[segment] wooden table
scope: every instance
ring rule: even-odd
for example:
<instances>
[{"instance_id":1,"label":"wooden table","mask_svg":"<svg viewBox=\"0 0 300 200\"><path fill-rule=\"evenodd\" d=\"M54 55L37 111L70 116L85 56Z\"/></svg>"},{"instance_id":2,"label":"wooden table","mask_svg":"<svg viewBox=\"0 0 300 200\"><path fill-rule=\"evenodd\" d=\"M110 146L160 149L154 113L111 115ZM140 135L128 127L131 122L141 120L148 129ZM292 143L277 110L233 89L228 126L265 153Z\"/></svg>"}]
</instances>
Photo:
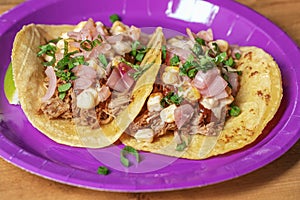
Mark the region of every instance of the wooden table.
<instances>
[{"instance_id":1,"label":"wooden table","mask_svg":"<svg viewBox=\"0 0 300 200\"><path fill-rule=\"evenodd\" d=\"M293 148L280 158L268 165L254 172L236 179L205 187L180 191L153 193L140 193L136 194L124 193L115 193L95 191L70 186L50 181L24 171L0 159L0 199L6 200L7 199L28 199L32 200L37 199L74 199L72 200L108 199L179 199L178 200L190 198L197 199L220 199L224 200L228 199L232 200L237 199L241 199L245 200L250 199L266 199L291 200L300 199L300 141L299 141ZM270 19L285 31L300 45L300 0L239 0L238 1L254 9ZM2 13L24 1L25 0L1 0L0 5L0 13Z\"/></svg>"}]
</instances>

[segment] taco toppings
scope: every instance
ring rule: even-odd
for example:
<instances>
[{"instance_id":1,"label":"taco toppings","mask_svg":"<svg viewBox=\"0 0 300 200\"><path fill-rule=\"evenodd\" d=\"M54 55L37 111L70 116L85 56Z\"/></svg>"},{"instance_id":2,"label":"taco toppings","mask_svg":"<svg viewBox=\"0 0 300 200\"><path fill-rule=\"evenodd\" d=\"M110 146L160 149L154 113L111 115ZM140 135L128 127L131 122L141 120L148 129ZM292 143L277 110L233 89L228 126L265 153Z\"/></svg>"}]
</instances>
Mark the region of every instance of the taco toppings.
<instances>
[{"instance_id":1,"label":"taco toppings","mask_svg":"<svg viewBox=\"0 0 300 200\"><path fill-rule=\"evenodd\" d=\"M56 26L27 24L16 36L12 53L12 63L13 75L22 108L32 124L51 139L62 144L81 147L99 148L109 146L119 139L124 144L138 150L143 150L166 155L192 159L201 159L239 149L253 142L259 136L278 110L282 96L282 87L280 69L272 57L263 50L256 47L242 47L231 45L225 40L215 39L211 29L194 33L188 27L186 30L187 36L178 36L165 40L162 29L158 27L152 35L147 35L135 26L128 26L119 21L119 18L112 17L113 25L109 27L90 19L75 26L63 25Z\"/></svg>"},{"instance_id":2,"label":"taco toppings","mask_svg":"<svg viewBox=\"0 0 300 200\"><path fill-rule=\"evenodd\" d=\"M151 142L156 137L161 137L171 131L180 139L178 145L182 144L181 135L183 134L196 135L194 134L210 135L214 135L218 134L217 129L221 130L223 125L226 117L229 117L229 110L235 109L234 115L237 116L237 106L233 107L234 98L239 88L239 75L242 73L236 69L236 62L240 54L237 47L231 47L225 40L213 40L212 31L202 31L196 34L187 29L188 34L191 38L179 37L175 37L168 40L163 53L163 62L151 95L148 98L143 109L127 130L127 131L138 140ZM232 56L235 50L236 56Z\"/></svg>"},{"instance_id":3,"label":"taco toppings","mask_svg":"<svg viewBox=\"0 0 300 200\"><path fill-rule=\"evenodd\" d=\"M80 23L73 31L69 31L41 46L37 56L43 58L44 62L46 78L45 79L46 94L42 98L42 103L40 109L41 113L46 115L49 119L74 119L78 125L86 125L96 128L101 125L110 123L118 114L122 110L130 103L130 92L134 86L138 78L143 72L140 64L148 50L146 46L149 40L149 36L141 32L140 28L134 26L128 27L118 20L114 22L111 28L106 27L100 22L94 22L91 18L88 21Z\"/></svg>"},{"instance_id":4,"label":"taco toppings","mask_svg":"<svg viewBox=\"0 0 300 200\"><path fill-rule=\"evenodd\" d=\"M239 149L255 141L273 117L278 109L282 98L282 87L280 69L272 57L263 50L256 47L241 47L234 45L230 45L227 41L214 39L212 30L202 31L195 34L187 28L187 37L179 36L168 39L166 45L162 47L162 66L156 78L153 89L136 119L131 123L120 139L123 144L132 146L137 149L172 156L191 159L202 159Z\"/></svg>"},{"instance_id":5,"label":"taco toppings","mask_svg":"<svg viewBox=\"0 0 300 200\"><path fill-rule=\"evenodd\" d=\"M163 39L162 28L157 27L152 35L144 34L139 27L128 26L117 20L113 24L111 28L107 27L100 22L94 22L91 18L75 26L69 25L51 25L31 24L24 26L16 36L12 52L12 64L14 80L19 94L20 104L24 112L33 126L50 138L59 143L74 146L96 148L106 147L118 140L121 135L138 113L139 109L151 91L153 78L145 73L157 74L161 63L161 47Z\"/></svg>"}]
</instances>

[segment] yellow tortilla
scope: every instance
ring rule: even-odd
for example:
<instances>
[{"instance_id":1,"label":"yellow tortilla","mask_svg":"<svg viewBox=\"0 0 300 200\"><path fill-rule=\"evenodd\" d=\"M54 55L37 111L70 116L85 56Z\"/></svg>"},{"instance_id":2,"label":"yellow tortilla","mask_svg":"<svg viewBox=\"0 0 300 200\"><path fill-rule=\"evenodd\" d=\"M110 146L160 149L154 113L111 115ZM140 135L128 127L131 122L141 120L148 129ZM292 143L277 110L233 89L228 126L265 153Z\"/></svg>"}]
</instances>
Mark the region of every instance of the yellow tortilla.
<instances>
[{"instance_id":1,"label":"yellow tortilla","mask_svg":"<svg viewBox=\"0 0 300 200\"><path fill-rule=\"evenodd\" d=\"M121 112L112 122L98 129L92 129L86 126L77 126L72 120L60 119L49 119L44 115L38 113L41 103L41 98L46 94L46 88L42 86L45 78L45 69L37 55L39 49L39 45L44 44L49 40L58 38L62 33L74 30L75 26L63 25L37 25L31 24L24 27L16 36L13 47L12 54L12 64L15 84L18 92L20 103L24 112L34 127L53 140L59 143L79 147L85 147L96 148L105 147L115 142L125 130L130 123L136 116L151 91L154 80L150 78L144 73L137 82L136 86L132 94L133 100L126 109ZM141 66L152 65L148 70L151 74L157 74L160 67L161 60L161 48L163 39L162 28L157 28L150 41L148 46L150 49L145 56ZM147 80L146 82L139 80Z\"/></svg>"},{"instance_id":2,"label":"yellow tortilla","mask_svg":"<svg viewBox=\"0 0 300 200\"><path fill-rule=\"evenodd\" d=\"M124 144L129 145L137 149L172 156L193 159L204 159L213 156L225 153L242 148L254 142L263 131L267 124L274 116L279 108L282 97L282 85L280 69L272 57L263 50L256 47L241 47L242 56L238 63L238 70L242 71L240 83L240 89L235 100L235 104L241 108L241 114L237 117L232 117L227 120L224 128L219 137L198 135L194 135L191 140L191 143L184 152L179 152L175 150L177 143L175 142L173 133L157 138L151 143L138 141L134 138L126 134L122 135L120 139ZM208 152L206 153L200 153L201 152Z\"/></svg>"}]
</instances>

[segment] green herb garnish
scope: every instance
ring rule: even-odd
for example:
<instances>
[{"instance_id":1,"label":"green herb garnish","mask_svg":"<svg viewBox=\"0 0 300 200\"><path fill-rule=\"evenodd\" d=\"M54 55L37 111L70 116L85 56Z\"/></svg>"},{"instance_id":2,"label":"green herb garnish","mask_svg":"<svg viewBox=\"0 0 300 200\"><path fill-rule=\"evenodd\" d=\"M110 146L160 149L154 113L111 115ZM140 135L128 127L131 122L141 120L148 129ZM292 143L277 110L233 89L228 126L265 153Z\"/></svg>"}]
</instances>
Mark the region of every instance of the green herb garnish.
<instances>
[{"instance_id":1,"label":"green herb garnish","mask_svg":"<svg viewBox=\"0 0 300 200\"><path fill-rule=\"evenodd\" d=\"M221 52L219 47L217 43L213 42L212 44L214 48L214 51L217 53L215 54L219 54Z\"/></svg>"},{"instance_id":2,"label":"green herb garnish","mask_svg":"<svg viewBox=\"0 0 300 200\"><path fill-rule=\"evenodd\" d=\"M239 116L241 112L241 110L238 106L234 105L232 105L230 110L229 111L229 115L235 117Z\"/></svg>"},{"instance_id":3,"label":"green herb garnish","mask_svg":"<svg viewBox=\"0 0 300 200\"><path fill-rule=\"evenodd\" d=\"M195 43L193 47L192 52L197 56L203 55L204 53L203 49L200 44L196 43Z\"/></svg>"},{"instance_id":4,"label":"green herb garnish","mask_svg":"<svg viewBox=\"0 0 300 200\"><path fill-rule=\"evenodd\" d=\"M68 69L70 70L79 65L84 65L82 64L88 65L88 64L85 60L84 56L80 56L72 57L70 56L78 53L78 51L74 51L67 54L57 63L56 68L61 70Z\"/></svg>"},{"instance_id":5,"label":"green herb garnish","mask_svg":"<svg viewBox=\"0 0 300 200\"><path fill-rule=\"evenodd\" d=\"M166 60L166 58L167 50L165 45L163 45L162 48L162 59L165 60Z\"/></svg>"},{"instance_id":6,"label":"green herb garnish","mask_svg":"<svg viewBox=\"0 0 300 200\"><path fill-rule=\"evenodd\" d=\"M134 64L131 63L127 61L123 58L121 58L120 61L124 63L134 69L140 71L138 70L142 70L141 69L140 65Z\"/></svg>"},{"instance_id":7,"label":"green herb garnish","mask_svg":"<svg viewBox=\"0 0 300 200\"><path fill-rule=\"evenodd\" d=\"M101 44L101 41L98 39L96 39L92 41L92 43L94 47Z\"/></svg>"},{"instance_id":8,"label":"green herb garnish","mask_svg":"<svg viewBox=\"0 0 300 200\"><path fill-rule=\"evenodd\" d=\"M134 41L132 44L132 48L131 55L135 57L137 53L137 49L140 44L140 42L138 41Z\"/></svg>"},{"instance_id":9,"label":"green herb garnish","mask_svg":"<svg viewBox=\"0 0 300 200\"><path fill-rule=\"evenodd\" d=\"M199 71L195 68L192 69L187 72L187 76L190 78L194 78L198 72Z\"/></svg>"},{"instance_id":10,"label":"green herb garnish","mask_svg":"<svg viewBox=\"0 0 300 200\"><path fill-rule=\"evenodd\" d=\"M170 60L170 65L173 66L177 66L179 64L180 60L178 56L176 55L174 55Z\"/></svg>"},{"instance_id":11,"label":"green herb garnish","mask_svg":"<svg viewBox=\"0 0 300 200\"><path fill-rule=\"evenodd\" d=\"M229 58L229 59L223 62L224 64L231 67L235 65L235 63L232 57Z\"/></svg>"},{"instance_id":12,"label":"green herb garnish","mask_svg":"<svg viewBox=\"0 0 300 200\"><path fill-rule=\"evenodd\" d=\"M58 87L59 97L60 99L64 99L68 90L71 88L72 84L70 83L66 83L64 84L63 84L59 86Z\"/></svg>"},{"instance_id":13,"label":"green herb garnish","mask_svg":"<svg viewBox=\"0 0 300 200\"><path fill-rule=\"evenodd\" d=\"M180 73L179 73L181 76L184 75L188 76L189 78L193 78L196 76L197 72L201 70L201 71L205 72L210 69L211 69L216 66L216 65L213 58L209 57L207 54L203 56L201 55L191 55L187 60L181 67L180 65Z\"/></svg>"},{"instance_id":14,"label":"green herb garnish","mask_svg":"<svg viewBox=\"0 0 300 200\"><path fill-rule=\"evenodd\" d=\"M137 70L137 71L129 75L136 81L145 71L147 71L152 65L150 64L148 65L147 65L142 68L141 67L137 65L132 65L135 66L134 69Z\"/></svg>"},{"instance_id":15,"label":"green herb garnish","mask_svg":"<svg viewBox=\"0 0 300 200\"><path fill-rule=\"evenodd\" d=\"M116 14L112 14L109 18L112 24L113 23L117 21L121 21L119 16Z\"/></svg>"},{"instance_id":16,"label":"green herb garnish","mask_svg":"<svg viewBox=\"0 0 300 200\"><path fill-rule=\"evenodd\" d=\"M108 63L106 58L104 54L99 54L98 58L100 62L104 67L105 69L107 67Z\"/></svg>"},{"instance_id":17,"label":"green herb garnish","mask_svg":"<svg viewBox=\"0 0 300 200\"><path fill-rule=\"evenodd\" d=\"M57 50L56 46L55 46L51 44L45 44L47 45L43 45L39 46L40 50L37 55L39 57L45 54L51 56L54 54L55 54L56 50Z\"/></svg>"},{"instance_id":18,"label":"green herb garnish","mask_svg":"<svg viewBox=\"0 0 300 200\"><path fill-rule=\"evenodd\" d=\"M183 96L178 96L180 95L173 93L175 92L169 92L160 102L161 106L163 107L167 107L167 106L172 104L179 105L180 105L183 100L184 100Z\"/></svg>"},{"instance_id":19,"label":"green herb garnish","mask_svg":"<svg viewBox=\"0 0 300 200\"><path fill-rule=\"evenodd\" d=\"M145 54L143 53L138 53L135 58L136 60L141 62L143 59Z\"/></svg>"},{"instance_id":20,"label":"green herb garnish","mask_svg":"<svg viewBox=\"0 0 300 200\"><path fill-rule=\"evenodd\" d=\"M242 71L236 71L236 72L240 77L242 75Z\"/></svg>"},{"instance_id":21,"label":"green herb garnish","mask_svg":"<svg viewBox=\"0 0 300 200\"><path fill-rule=\"evenodd\" d=\"M65 83L65 84L58 86L58 91L60 92L64 92L68 91L71 87L72 86L71 83Z\"/></svg>"},{"instance_id":22,"label":"green herb garnish","mask_svg":"<svg viewBox=\"0 0 300 200\"><path fill-rule=\"evenodd\" d=\"M66 94L66 92L62 92L60 93L59 94L59 98L63 100L65 98Z\"/></svg>"},{"instance_id":23,"label":"green herb garnish","mask_svg":"<svg viewBox=\"0 0 300 200\"><path fill-rule=\"evenodd\" d=\"M105 166L101 166L99 167L98 168L97 173L101 175L107 175L109 172L108 168L104 167Z\"/></svg>"},{"instance_id":24,"label":"green herb garnish","mask_svg":"<svg viewBox=\"0 0 300 200\"><path fill-rule=\"evenodd\" d=\"M186 142L184 140L182 143L178 144L177 145L175 150L178 151L184 151L184 150L187 146Z\"/></svg>"},{"instance_id":25,"label":"green herb garnish","mask_svg":"<svg viewBox=\"0 0 300 200\"><path fill-rule=\"evenodd\" d=\"M39 46L40 50L37 54L38 58L39 57L43 55L47 55L51 57L52 57L51 61L47 62L43 62L43 65L46 66L50 66L54 65L56 61L55 56L55 52L57 51L57 47L51 44L45 44L47 45L43 45Z\"/></svg>"},{"instance_id":26,"label":"green herb garnish","mask_svg":"<svg viewBox=\"0 0 300 200\"><path fill-rule=\"evenodd\" d=\"M219 54L214 58L214 62L217 64L221 63L225 61L226 61L227 55L227 54L228 53L224 52Z\"/></svg>"},{"instance_id":27,"label":"green herb garnish","mask_svg":"<svg viewBox=\"0 0 300 200\"><path fill-rule=\"evenodd\" d=\"M64 42L64 57L68 52L68 43L65 39Z\"/></svg>"},{"instance_id":28,"label":"green herb garnish","mask_svg":"<svg viewBox=\"0 0 300 200\"><path fill-rule=\"evenodd\" d=\"M94 46L92 41L88 40L83 40L82 42L81 40L80 46L83 50L87 51L91 51L92 50Z\"/></svg>"},{"instance_id":29,"label":"green herb garnish","mask_svg":"<svg viewBox=\"0 0 300 200\"><path fill-rule=\"evenodd\" d=\"M140 62L142 61L144 57L146 52L147 52L147 48L145 47L140 48L142 49L138 49L138 47L140 44L140 42L138 41L136 41L132 43L132 47L131 54L134 58L135 57L136 60Z\"/></svg>"},{"instance_id":30,"label":"green herb garnish","mask_svg":"<svg viewBox=\"0 0 300 200\"><path fill-rule=\"evenodd\" d=\"M179 70L179 75L184 76L182 75L187 75L190 68L191 69L193 66L192 61L187 61L179 68L180 72Z\"/></svg>"},{"instance_id":31,"label":"green herb garnish","mask_svg":"<svg viewBox=\"0 0 300 200\"><path fill-rule=\"evenodd\" d=\"M130 146L126 146L121 150L120 157L121 162L124 166L128 167L130 166L130 162L129 161L126 157L128 154L132 154L136 159L136 160L139 164L140 160L140 158L139 154L137 150Z\"/></svg>"},{"instance_id":32,"label":"green herb garnish","mask_svg":"<svg viewBox=\"0 0 300 200\"><path fill-rule=\"evenodd\" d=\"M240 53L236 53L235 56L235 57L238 61L241 57L241 54Z\"/></svg>"},{"instance_id":33,"label":"green herb garnish","mask_svg":"<svg viewBox=\"0 0 300 200\"><path fill-rule=\"evenodd\" d=\"M201 38L197 37L196 39L195 37L195 41L199 44L203 46L205 46L205 40L204 40Z\"/></svg>"}]
</instances>

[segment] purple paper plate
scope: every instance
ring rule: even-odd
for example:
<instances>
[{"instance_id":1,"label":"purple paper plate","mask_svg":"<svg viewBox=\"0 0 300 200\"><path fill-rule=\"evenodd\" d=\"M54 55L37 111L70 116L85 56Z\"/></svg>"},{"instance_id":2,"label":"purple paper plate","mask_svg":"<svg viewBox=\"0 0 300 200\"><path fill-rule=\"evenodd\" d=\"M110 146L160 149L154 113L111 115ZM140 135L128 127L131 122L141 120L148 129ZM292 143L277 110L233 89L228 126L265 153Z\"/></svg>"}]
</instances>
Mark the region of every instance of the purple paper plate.
<instances>
[{"instance_id":1,"label":"purple paper plate","mask_svg":"<svg viewBox=\"0 0 300 200\"><path fill-rule=\"evenodd\" d=\"M207 1L199 0L154 0L140 1L118 0L86 0L82 3L76 3L72 0L30 0L4 14L0 18L0 41L1 47L0 62L1 86L0 93L1 99L0 156L9 162L30 172L49 179L76 186L99 190L133 192L164 191L203 186L235 178L255 170L271 162L286 152L300 138L299 131L300 112L299 105L299 79L300 67L299 60L300 54L296 44L281 30L265 18L244 6L230 0L211 0ZM190 27L194 32L210 27L214 30L215 38L223 38L232 43L242 45L253 45L263 48L273 56L278 63L282 73L284 94L281 106L275 118L255 144L234 152L204 160L198 161L179 159L148 153L142 153L142 161L138 165L134 164L128 168L123 167L119 162L120 146L116 146L100 149L75 148L55 143L31 126L20 107L8 104L4 94L3 87L4 74L10 61L10 57L14 36L23 25L31 23L54 24L75 24L90 17L109 25L109 16L115 13L119 14L124 23L143 27L160 26L184 33L186 27ZM97 175L97 167L104 165L111 169L111 173L107 176Z\"/></svg>"}]
</instances>

